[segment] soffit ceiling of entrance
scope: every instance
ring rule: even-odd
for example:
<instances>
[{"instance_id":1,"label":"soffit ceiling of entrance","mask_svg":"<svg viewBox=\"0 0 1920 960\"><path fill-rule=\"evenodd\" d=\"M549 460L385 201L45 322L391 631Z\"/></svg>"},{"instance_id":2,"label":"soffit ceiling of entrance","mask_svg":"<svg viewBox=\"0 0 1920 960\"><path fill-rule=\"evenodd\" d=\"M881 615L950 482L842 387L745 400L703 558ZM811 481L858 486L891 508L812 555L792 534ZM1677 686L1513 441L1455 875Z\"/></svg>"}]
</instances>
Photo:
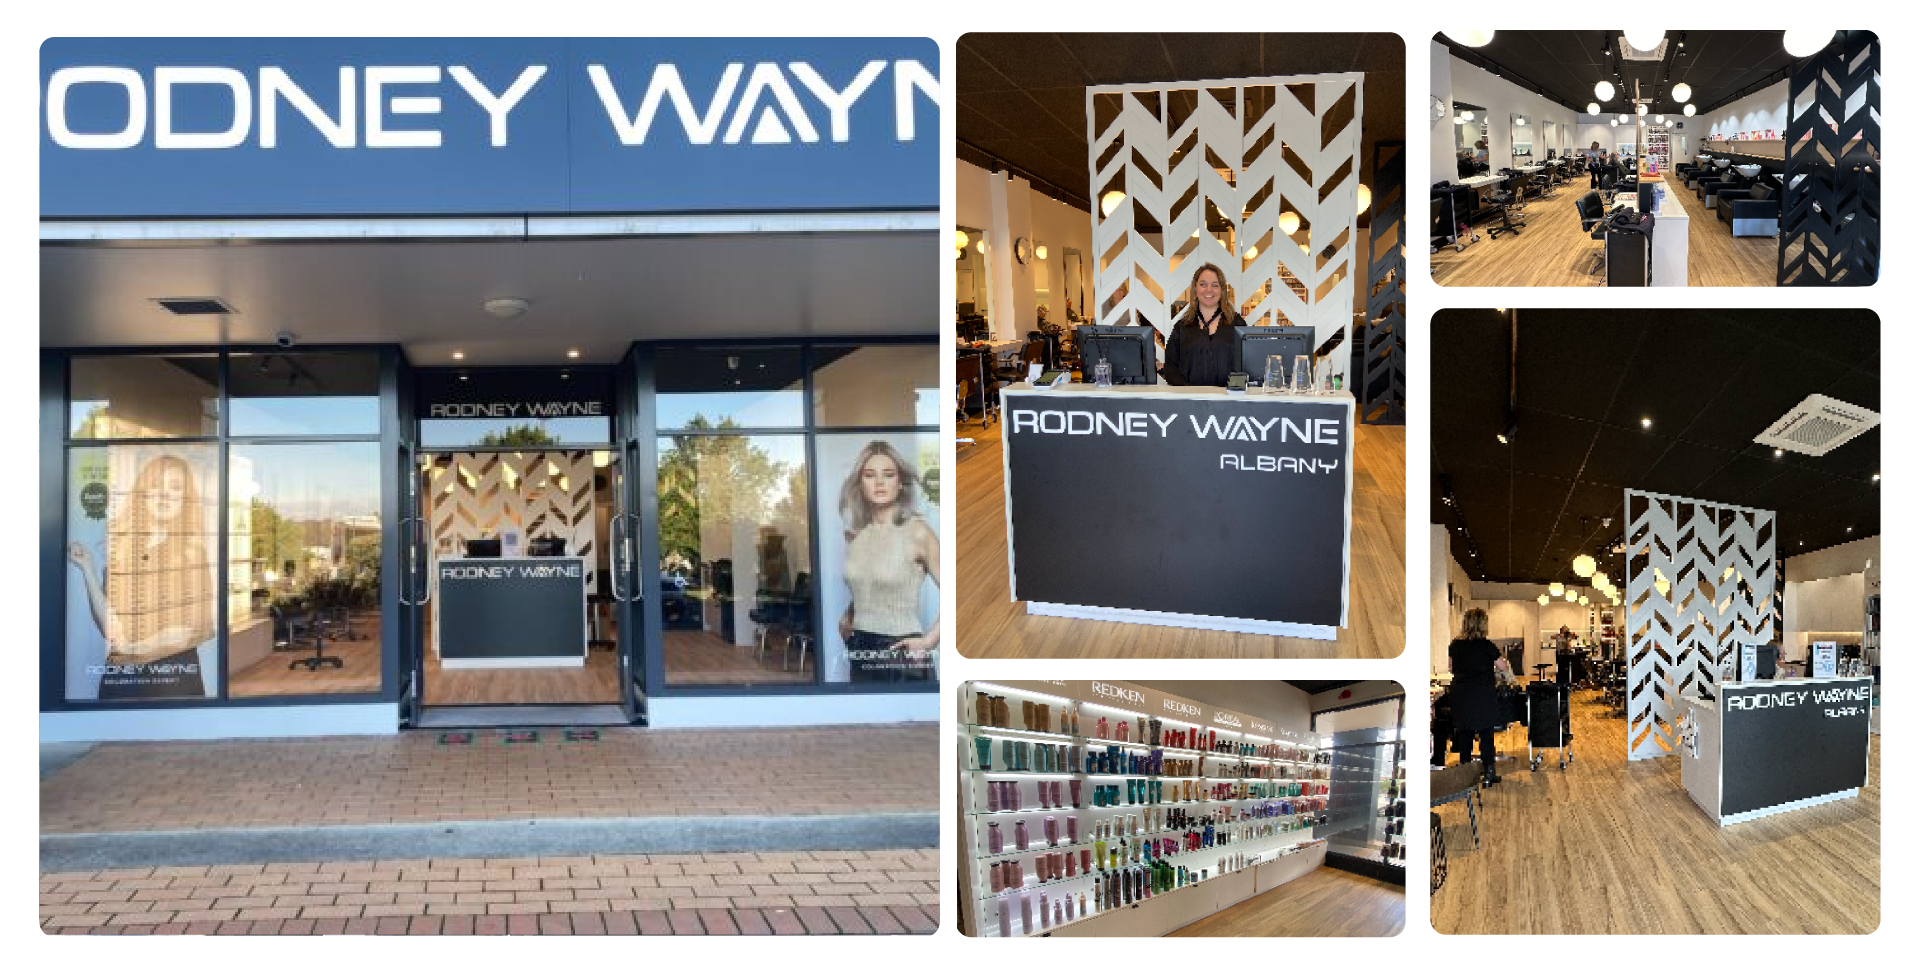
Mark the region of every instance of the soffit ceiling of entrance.
<instances>
[{"instance_id":1,"label":"soffit ceiling of entrance","mask_svg":"<svg viewBox=\"0 0 1920 960\"><path fill-rule=\"evenodd\" d=\"M41 249L41 338L43 347L271 344L280 331L292 331L300 344L400 343L416 365L451 365L453 351L464 351L466 365L564 363L567 349L581 350L580 362L613 362L636 340L867 335L929 335L939 314L936 237L923 233L816 236L659 238L518 241L277 243L128 246L45 245ZM159 308L154 298L219 296L237 311L228 317L177 317ZM531 304L524 316L501 321L481 307L493 298L520 298Z\"/></svg>"},{"instance_id":2,"label":"soffit ceiling of entrance","mask_svg":"<svg viewBox=\"0 0 1920 960\"><path fill-rule=\"evenodd\" d=\"M1877 427L1819 457L1773 451L1753 439L1811 393L1881 411L1879 322L1870 311L1739 310L1659 311L1519 311L1516 432L1511 443L1499 443L1509 407L1510 319L1502 312L1452 310L1437 314L1432 328L1434 392L1431 518L1451 529L1450 552L1474 580L1539 583L1572 579L1571 558L1588 552L1614 582L1624 582L1623 555L1607 549L1622 533L1626 487L1776 512L1778 556L1784 558L1879 534L1881 429ZM1453 506L1442 500L1445 478L1479 556L1473 556Z\"/></svg>"}]
</instances>

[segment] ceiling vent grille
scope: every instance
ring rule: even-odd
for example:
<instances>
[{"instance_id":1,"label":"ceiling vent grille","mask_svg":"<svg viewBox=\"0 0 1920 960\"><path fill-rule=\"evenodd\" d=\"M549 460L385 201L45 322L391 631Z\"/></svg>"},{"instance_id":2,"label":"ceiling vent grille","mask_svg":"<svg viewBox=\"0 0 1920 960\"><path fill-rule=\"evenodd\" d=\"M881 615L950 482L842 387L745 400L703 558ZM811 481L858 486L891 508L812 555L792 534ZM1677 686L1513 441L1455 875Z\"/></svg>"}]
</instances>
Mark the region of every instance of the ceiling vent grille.
<instances>
[{"instance_id":1,"label":"ceiling vent grille","mask_svg":"<svg viewBox=\"0 0 1920 960\"><path fill-rule=\"evenodd\" d=\"M1671 39L1663 39L1654 50L1636 50L1627 41L1623 33L1615 38L1622 60L1627 61L1664 61L1666 56Z\"/></svg>"},{"instance_id":2,"label":"ceiling vent grille","mask_svg":"<svg viewBox=\"0 0 1920 960\"><path fill-rule=\"evenodd\" d=\"M154 299L156 303L163 309L177 316L222 316L237 313L228 303L216 297L166 297Z\"/></svg>"},{"instance_id":3,"label":"ceiling vent grille","mask_svg":"<svg viewBox=\"0 0 1920 960\"><path fill-rule=\"evenodd\" d=\"M1871 429L1879 423L1880 415L1876 412L1822 395L1814 394L1802 401L1754 439L1756 443L1817 457L1825 454Z\"/></svg>"}]
</instances>

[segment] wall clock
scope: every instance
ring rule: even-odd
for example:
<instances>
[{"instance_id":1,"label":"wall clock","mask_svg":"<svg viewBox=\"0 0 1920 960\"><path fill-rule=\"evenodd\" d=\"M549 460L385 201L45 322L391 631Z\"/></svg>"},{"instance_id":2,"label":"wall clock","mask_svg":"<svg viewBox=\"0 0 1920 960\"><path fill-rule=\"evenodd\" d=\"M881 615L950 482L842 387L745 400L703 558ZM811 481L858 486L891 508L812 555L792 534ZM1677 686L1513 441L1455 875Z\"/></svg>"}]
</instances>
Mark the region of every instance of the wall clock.
<instances>
[{"instance_id":1,"label":"wall clock","mask_svg":"<svg viewBox=\"0 0 1920 960\"><path fill-rule=\"evenodd\" d=\"M1032 254L1032 245L1026 237L1016 239L1014 246L1014 251L1017 261L1021 264L1027 264Z\"/></svg>"}]
</instances>

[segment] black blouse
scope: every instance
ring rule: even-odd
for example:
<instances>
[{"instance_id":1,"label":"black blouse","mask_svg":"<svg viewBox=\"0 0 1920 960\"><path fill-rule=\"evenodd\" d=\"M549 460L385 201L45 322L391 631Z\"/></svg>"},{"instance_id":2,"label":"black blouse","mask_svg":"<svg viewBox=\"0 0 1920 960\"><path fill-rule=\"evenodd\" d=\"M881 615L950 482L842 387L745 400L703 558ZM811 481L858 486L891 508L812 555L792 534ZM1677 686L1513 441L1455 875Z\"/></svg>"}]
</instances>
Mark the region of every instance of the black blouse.
<instances>
[{"instance_id":1,"label":"black blouse","mask_svg":"<svg viewBox=\"0 0 1920 960\"><path fill-rule=\"evenodd\" d=\"M1212 335L1207 334L1204 326L1197 322L1197 310L1177 324L1167 340L1163 377L1168 384L1225 387L1229 373L1234 372L1237 362L1234 352L1233 326L1245 326L1244 320L1230 314L1224 316Z\"/></svg>"}]
</instances>

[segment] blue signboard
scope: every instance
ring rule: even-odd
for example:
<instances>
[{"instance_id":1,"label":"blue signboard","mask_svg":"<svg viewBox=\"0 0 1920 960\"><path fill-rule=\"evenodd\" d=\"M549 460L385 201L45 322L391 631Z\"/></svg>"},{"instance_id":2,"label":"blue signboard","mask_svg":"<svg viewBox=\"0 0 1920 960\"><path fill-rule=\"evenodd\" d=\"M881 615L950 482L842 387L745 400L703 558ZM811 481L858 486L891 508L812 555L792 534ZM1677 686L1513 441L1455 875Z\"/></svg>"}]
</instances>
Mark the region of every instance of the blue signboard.
<instances>
[{"instance_id":1,"label":"blue signboard","mask_svg":"<svg viewBox=\"0 0 1920 960\"><path fill-rule=\"evenodd\" d=\"M48 218L479 215L838 211L936 209L939 203L939 49L930 39L71 39L46 41L41 54L41 216Z\"/></svg>"}]
</instances>

